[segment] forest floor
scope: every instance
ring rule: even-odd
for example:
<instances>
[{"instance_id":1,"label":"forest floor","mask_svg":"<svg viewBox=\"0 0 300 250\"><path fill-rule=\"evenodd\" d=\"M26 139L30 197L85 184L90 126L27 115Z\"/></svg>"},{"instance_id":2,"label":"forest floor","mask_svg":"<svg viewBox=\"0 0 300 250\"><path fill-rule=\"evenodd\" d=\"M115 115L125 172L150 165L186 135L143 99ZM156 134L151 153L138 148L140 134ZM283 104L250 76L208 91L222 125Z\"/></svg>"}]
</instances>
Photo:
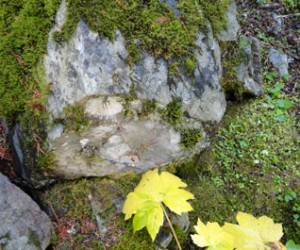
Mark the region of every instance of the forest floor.
<instances>
[{"instance_id":1,"label":"forest floor","mask_svg":"<svg viewBox=\"0 0 300 250\"><path fill-rule=\"evenodd\" d=\"M190 235L198 217L203 221L229 222L234 222L237 211L249 212L255 216L266 215L272 217L274 221L283 224L284 232L283 243L292 239L300 244L300 181L299 120L300 110L299 106L300 80L300 22L299 9L278 1L266 1L238 0L239 21L241 28L240 33L251 37L255 37L260 40L263 63L264 87L265 95L259 98L236 102L229 106L228 110L214 137L214 142L211 148L184 165L175 173L188 184L188 189L198 198L192 202L195 211L190 213L190 227L186 233L178 233L184 249L197 249L191 242ZM127 186L128 179L113 184L114 180L95 178L58 183L41 194L49 208L56 230L51 249L142 249L155 249L145 229L133 234L131 222L124 223L124 216L115 205L127 195L138 181L137 177L131 177L131 184ZM268 51L272 47L289 56L289 77L280 77L268 59ZM0 158L5 160L6 172L13 179L15 174L11 171L12 157L5 141L5 128L0 122ZM105 230L104 234L99 233L99 222L96 218L91 197L104 204L99 212ZM273 17L274 12L283 23L283 29L277 32L276 28L278 24ZM112 193L113 197L109 201L106 193ZM168 249L176 249L173 241Z\"/></svg>"}]
</instances>

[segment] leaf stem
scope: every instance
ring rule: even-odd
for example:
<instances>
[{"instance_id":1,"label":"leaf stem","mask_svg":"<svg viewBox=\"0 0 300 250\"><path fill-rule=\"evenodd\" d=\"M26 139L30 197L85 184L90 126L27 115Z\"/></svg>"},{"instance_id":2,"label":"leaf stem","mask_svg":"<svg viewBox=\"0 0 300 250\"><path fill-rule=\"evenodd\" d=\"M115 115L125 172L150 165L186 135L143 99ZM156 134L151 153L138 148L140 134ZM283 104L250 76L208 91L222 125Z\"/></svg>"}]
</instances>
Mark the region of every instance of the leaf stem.
<instances>
[{"instance_id":1,"label":"leaf stem","mask_svg":"<svg viewBox=\"0 0 300 250\"><path fill-rule=\"evenodd\" d=\"M172 233L174 236L176 242L179 249L180 250L182 250L180 243L178 239L175 231L169 218L167 212L164 207L162 203L161 205L162 209L163 209L164 215L165 215L169 225L171 229Z\"/></svg>"}]
</instances>

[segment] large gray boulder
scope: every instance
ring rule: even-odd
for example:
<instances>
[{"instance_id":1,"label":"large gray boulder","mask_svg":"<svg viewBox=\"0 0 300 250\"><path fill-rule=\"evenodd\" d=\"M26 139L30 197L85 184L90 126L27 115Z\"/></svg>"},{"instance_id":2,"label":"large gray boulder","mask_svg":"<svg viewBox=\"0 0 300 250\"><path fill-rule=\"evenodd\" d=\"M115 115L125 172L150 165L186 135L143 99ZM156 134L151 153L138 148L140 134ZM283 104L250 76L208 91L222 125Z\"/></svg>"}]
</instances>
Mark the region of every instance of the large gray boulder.
<instances>
[{"instance_id":1,"label":"large gray boulder","mask_svg":"<svg viewBox=\"0 0 300 250\"><path fill-rule=\"evenodd\" d=\"M10 182L8 178L0 173L0 226L0 249L7 250L35 250L46 249L50 242L51 232L53 227L49 218L29 196L16 186Z\"/></svg>"},{"instance_id":2,"label":"large gray boulder","mask_svg":"<svg viewBox=\"0 0 300 250\"><path fill-rule=\"evenodd\" d=\"M91 31L82 19L78 24L76 31L69 41L58 44L52 38L52 33L60 30L65 22L67 9L64 0L56 16L56 23L49 36L47 51L44 61L46 80L51 83L51 92L48 98L48 110L52 117L53 125L48 135L49 142L55 156L55 164L51 174L62 178L71 179L83 176L102 176L124 172L135 172L140 173L155 167L160 167L165 165L193 155L209 145L203 126L204 122L220 122L226 110L226 100L220 84L222 73L220 50L218 42L213 35L211 24L207 22L205 32L200 30L196 33L194 53L195 68L187 72L185 66L180 63L176 64L175 73L172 65L177 58L168 59L157 58L145 51L140 56L140 60L129 66L127 60L126 40L119 30L112 41ZM80 134L67 130L63 125L66 115L64 109L70 105L78 105L83 108L84 115L90 120L90 127ZM179 100L182 108L180 124L170 125L163 116L163 112L173 100ZM143 118L139 117L139 113L143 110L143 103L153 99L158 107L149 117ZM191 136L196 130L200 139L187 148L182 147L182 138ZM177 12L175 1L166 1L176 14ZM236 29L229 34L233 40ZM130 101L122 100L122 96L129 97ZM130 118L123 115L127 112L131 113ZM187 144L189 139L185 138Z\"/></svg>"}]
</instances>

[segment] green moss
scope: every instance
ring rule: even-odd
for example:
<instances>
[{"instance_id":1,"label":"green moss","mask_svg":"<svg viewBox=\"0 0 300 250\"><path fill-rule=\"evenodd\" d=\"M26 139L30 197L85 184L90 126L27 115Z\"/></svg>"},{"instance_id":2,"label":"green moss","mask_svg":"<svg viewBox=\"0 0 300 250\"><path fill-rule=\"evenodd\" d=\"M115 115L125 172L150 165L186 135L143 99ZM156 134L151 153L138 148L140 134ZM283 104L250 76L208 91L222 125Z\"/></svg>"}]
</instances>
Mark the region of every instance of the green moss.
<instances>
[{"instance_id":1,"label":"green moss","mask_svg":"<svg viewBox=\"0 0 300 250\"><path fill-rule=\"evenodd\" d=\"M193 187L192 192L199 198L193 202L195 211L201 211L200 218L206 221L216 221L222 223L226 221L233 221L237 211L244 211L257 216L266 215L283 224L285 234L283 242L290 238L296 238L300 231L297 221L291 219L296 213L286 208L293 206L297 207L298 197L291 203L277 199L288 189L293 191L299 198L299 181L300 173L297 167L299 163L299 150L295 128L296 120L293 113L284 110L284 120L278 120L278 110L270 108L268 95L263 99L257 99L228 111L231 115L225 116L224 127L217 132L213 149L209 154L214 157L209 157L208 166L204 161L199 161L201 172L200 179L190 177L187 182ZM282 94L281 98L285 98Z\"/></svg>"},{"instance_id":2,"label":"green moss","mask_svg":"<svg viewBox=\"0 0 300 250\"><path fill-rule=\"evenodd\" d=\"M65 116L64 122L67 129L73 130L74 131L78 133L82 132L88 127L90 122L86 115L84 111L84 107L83 106L79 104L74 104L76 105L68 105L64 108L63 112Z\"/></svg>"},{"instance_id":3,"label":"green moss","mask_svg":"<svg viewBox=\"0 0 300 250\"><path fill-rule=\"evenodd\" d=\"M199 1L199 3L203 12L204 17L208 19L211 22L214 34L216 35L227 26L226 12L227 12L229 4L233 1L231 0L206 0L204 1Z\"/></svg>"},{"instance_id":4,"label":"green moss","mask_svg":"<svg viewBox=\"0 0 300 250\"><path fill-rule=\"evenodd\" d=\"M42 154L40 152L37 156L36 160L37 168L33 170L36 171L42 170L45 171L52 169L55 163L55 155L53 151L49 151Z\"/></svg>"},{"instance_id":5,"label":"green moss","mask_svg":"<svg viewBox=\"0 0 300 250\"><path fill-rule=\"evenodd\" d=\"M139 115L139 118L142 119L146 118L148 116L153 113L156 109L156 103L155 99L150 99L152 100L144 100L142 103L142 109Z\"/></svg>"},{"instance_id":6,"label":"green moss","mask_svg":"<svg viewBox=\"0 0 300 250\"><path fill-rule=\"evenodd\" d=\"M202 131L201 129L197 129L185 128L180 131L181 139L180 143L183 147L187 149L191 149L199 142L202 137Z\"/></svg>"},{"instance_id":7,"label":"green moss","mask_svg":"<svg viewBox=\"0 0 300 250\"><path fill-rule=\"evenodd\" d=\"M40 240L38 234L36 232L29 228L28 238L29 236L28 243L31 245L33 245L37 248L35 249L40 249L40 250L42 249Z\"/></svg>"},{"instance_id":8,"label":"green moss","mask_svg":"<svg viewBox=\"0 0 300 250\"><path fill-rule=\"evenodd\" d=\"M48 37L48 33L53 25L55 14L60 2L59 0L2 0L0 12L0 70L0 117L4 118L9 124L14 124L16 121L21 123L23 137L22 142L24 151L25 163L27 167L35 166L35 156L47 147L45 142L46 134L45 130L48 118L45 107L45 101L47 94L47 84L40 77L43 71L42 67L37 66L43 56L46 52L46 46Z\"/></svg>"},{"instance_id":9,"label":"green moss","mask_svg":"<svg viewBox=\"0 0 300 250\"><path fill-rule=\"evenodd\" d=\"M116 30L120 30L125 37L130 55L134 60L138 59L141 50L146 50L155 55L160 57L169 58L174 55L183 55L192 54L192 49L194 42L195 33L197 32L199 25L203 24L203 18L198 4L191 0L185 1L178 1L178 7L181 11L181 17L179 18L169 9L167 5L158 0L140 1L112 1L108 0L102 1L97 0L85 1L75 0L77 1L67 1L69 13L68 18L61 32L55 35L55 39L59 42L69 40L75 30L81 17L91 29L108 38L113 39ZM139 44L137 46L137 39Z\"/></svg>"},{"instance_id":10,"label":"green moss","mask_svg":"<svg viewBox=\"0 0 300 250\"><path fill-rule=\"evenodd\" d=\"M177 98L173 98L173 100L169 103L168 103L166 107L163 111L162 114L162 118L166 120L169 124L174 125L172 126L180 125L182 122L183 113L182 104L181 100Z\"/></svg>"},{"instance_id":11,"label":"green moss","mask_svg":"<svg viewBox=\"0 0 300 250\"><path fill-rule=\"evenodd\" d=\"M153 244L146 230L133 233L132 225L132 221L124 221L124 217L121 213L120 210L126 195L134 189L140 179L134 174L130 174L119 179L97 178L81 179L81 180L59 183L53 186L47 193L48 198L46 202L51 203L56 212L60 221L59 227L56 228L57 233L65 231L58 231L70 229L73 225L76 233L72 234L61 234L59 238L55 237L55 246L60 249L66 248L91 249L104 249L103 245L110 249L144 249L149 250L154 248ZM96 214L103 221L103 225L107 230L105 234L99 234L96 219ZM92 198L94 206L91 201L88 197Z\"/></svg>"},{"instance_id":12,"label":"green moss","mask_svg":"<svg viewBox=\"0 0 300 250\"><path fill-rule=\"evenodd\" d=\"M60 1L58 0L43 1L39 0L32 0L24 1L16 0L10 1L2 0L1 4L0 19L0 55L1 59L0 64L0 97L0 116L5 118L10 122L17 120L19 116L26 112L31 112L31 107L28 107L28 102L31 98L35 89L39 90L39 84L32 75L32 70L39 61L42 55L46 52L47 34L53 24L54 16Z\"/></svg>"}]
</instances>

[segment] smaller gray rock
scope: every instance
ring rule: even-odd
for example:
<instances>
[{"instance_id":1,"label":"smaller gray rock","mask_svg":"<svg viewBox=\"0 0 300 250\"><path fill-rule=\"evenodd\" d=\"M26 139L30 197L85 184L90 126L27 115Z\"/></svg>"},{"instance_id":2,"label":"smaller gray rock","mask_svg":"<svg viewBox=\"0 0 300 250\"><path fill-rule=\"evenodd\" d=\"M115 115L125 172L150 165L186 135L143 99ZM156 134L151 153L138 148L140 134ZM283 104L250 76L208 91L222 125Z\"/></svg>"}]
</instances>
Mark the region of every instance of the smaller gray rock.
<instances>
[{"instance_id":1,"label":"smaller gray rock","mask_svg":"<svg viewBox=\"0 0 300 250\"><path fill-rule=\"evenodd\" d=\"M165 232L162 230L160 230L156 238L155 243L155 250L162 250L167 248L171 242L173 238L173 235L171 233Z\"/></svg>"},{"instance_id":2,"label":"smaller gray rock","mask_svg":"<svg viewBox=\"0 0 300 250\"><path fill-rule=\"evenodd\" d=\"M247 45L241 46L248 56L244 58L243 62L237 67L237 78L239 81L244 83L244 88L245 92L251 94L255 96L259 96L263 94L262 81L262 71L261 60L259 52L259 44L257 39L253 38L244 37L243 39Z\"/></svg>"},{"instance_id":3,"label":"smaller gray rock","mask_svg":"<svg viewBox=\"0 0 300 250\"><path fill-rule=\"evenodd\" d=\"M272 64L278 71L280 76L287 75L288 73L288 60L287 55L281 53L277 50L273 48L271 48L269 52L269 59Z\"/></svg>"},{"instance_id":4,"label":"smaller gray rock","mask_svg":"<svg viewBox=\"0 0 300 250\"><path fill-rule=\"evenodd\" d=\"M240 27L237 21L236 15L237 13L236 8L236 4L235 0L233 0L229 7L229 8L226 14L227 21L227 25L226 29L221 31L218 36L218 40L221 41L236 41L237 39L237 34Z\"/></svg>"},{"instance_id":5,"label":"smaller gray rock","mask_svg":"<svg viewBox=\"0 0 300 250\"><path fill-rule=\"evenodd\" d=\"M282 17L277 13L276 12L272 12L270 15L273 20L273 27L272 32L275 34L280 34L284 29L284 21Z\"/></svg>"},{"instance_id":6,"label":"smaller gray rock","mask_svg":"<svg viewBox=\"0 0 300 250\"><path fill-rule=\"evenodd\" d=\"M50 242L51 232L53 228L50 220L47 216L31 198L16 186L9 181L8 178L0 173L0 222L0 249L7 250L35 250L46 249Z\"/></svg>"}]
</instances>

